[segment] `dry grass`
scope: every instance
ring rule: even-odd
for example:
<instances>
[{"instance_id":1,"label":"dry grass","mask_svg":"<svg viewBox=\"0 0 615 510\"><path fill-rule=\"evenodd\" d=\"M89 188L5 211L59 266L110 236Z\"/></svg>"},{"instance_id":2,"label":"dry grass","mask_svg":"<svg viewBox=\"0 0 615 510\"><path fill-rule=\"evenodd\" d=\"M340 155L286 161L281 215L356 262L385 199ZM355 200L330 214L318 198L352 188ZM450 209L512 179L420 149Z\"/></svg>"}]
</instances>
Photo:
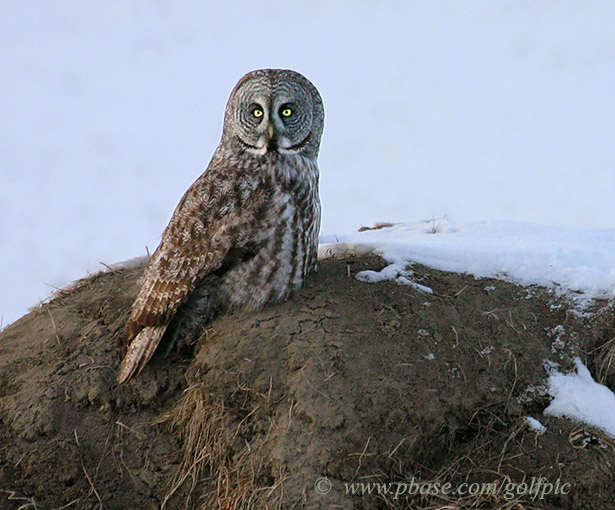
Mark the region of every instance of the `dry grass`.
<instances>
[{"instance_id":1,"label":"dry grass","mask_svg":"<svg viewBox=\"0 0 615 510\"><path fill-rule=\"evenodd\" d=\"M16 502L14 504L21 504L16 510L23 510L30 509L37 510L40 508L36 501L33 497L28 497L20 496L16 491L12 490L6 490L2 489L0 492L7 494L7 500Z\"/></svg>"},{"instance_id":2,"label":"dry grass","mask_svg":"<svg viewBox=\"0 0 615 510\"><path fill-rule=\"evenodd\" d=\"M474 494L459 494L453 493L422 496L418 494L397 500L382 498L385 507L398 510L409 508L420 510L534 510L542 508L534 495L519 495L505 491L506 484L513 481L507 474L509 463L519 456L525 454L522 432L528 428L525 420L511 420L507 418L504 409L507 403L503 401L500 406L486 406L475 411L468 423L468 437L462 444L457 437L450 437L449 449L458 451L435 472L429 480L425 479L420 483L430 482L442 485L449 483L455 488L466 482L467 487L477 482L480 487L496 484L497 490L482 490ZM525 480L532 478L517 468L513 469L516 480L520 476Z\"/></svg>"},{"instance_id":3,"label":"dry grass","mask_svg":"<svg viewBox=\"0 0 615 510\"><path fill-rule=\"evenodd\" d=\"M281 481L269 488L259 482L263 468L261 458L263 439L259 438L249 442L244 438L240 437L242 430L248 426L250 414L239 423L234 420L230 412L220 403L214 401L205 394L201 385L195 384L188 388L179 404L160 421L170 422L172 427L178 431L183 447L183 458L177 473L165 498L161 508L165 508L171 497L189 480L190 484L184 508L194 508L196 503L190 502L199 484L208 489L201 496L201 508L209 510L244 510L273 508L266 502L276 498L278 507L281 491Z\"/></svg>"},{"instance_id":4,"label":"dry grass","mask_svg":"<svg viewBox=\"0 0 615 510\"><path fill-rule=\"evenodd\" d=\"M421 507L421 510L477 510L481 509L488 510L538 510L541 508L530 504L524 503L517 499L508 500L500 495L486 495L476 494L449 500L431 504Z\"/></svg>"},{"instance_id":5,"label":"dry grass","mask_svg":"<svg viewBox=\"0 0 615 510\"><path fill-rule=\"evenodd\" d=\"M591 349L587 352L593 365L594 378L600 383L608 386L613 383L613 377L615 373L615 300L611 300L598 306L597 310L593 310L590 325L592 328L592 335L595 339L593 345L590 344Z\"/></svg>"},{"instance_id":6,"label":"dry grass","mask_svg":"<svg viewBox=\"0 0 615 510\"><path fill-rule=\"evenodd\" d=\"M607 378L615 372L615 337L610 339L597 349L598 356L597 367L597 378L598 382L603 383L605 382Z\"/></svg>"}]
</instances>

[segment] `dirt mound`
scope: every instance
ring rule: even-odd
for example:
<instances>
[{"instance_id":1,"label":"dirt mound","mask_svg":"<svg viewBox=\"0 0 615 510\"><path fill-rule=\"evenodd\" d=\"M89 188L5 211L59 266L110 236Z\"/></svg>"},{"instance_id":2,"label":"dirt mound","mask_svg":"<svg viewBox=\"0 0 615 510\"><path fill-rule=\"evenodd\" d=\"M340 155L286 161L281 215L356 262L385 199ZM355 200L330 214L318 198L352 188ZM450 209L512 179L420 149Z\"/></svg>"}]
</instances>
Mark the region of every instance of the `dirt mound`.
<instances>
[{"instance_id":1,"label":"dirt mound","mask_svg":"<svg viewBox=\"0 0 615 510\"><path fill-rule=\"evenodd\" d=\"M212 321L193 352L157 354L140 377L118 388L114 336L125 323L141 270L124 270L96 275L5 329L0 336L0 508L58 509L63 508L190 508L235 509L534 508L613 509L615 444L596 430L541 414L549 399L544 394L544 360L550 359L567 368L577 354L612 387L615 380L605 350L612 344L614 311L606 303L591 316L574 313L550 291L414 267L415 279L435 290L434 295L389 282L366 284L352 277L358 270L383 268L383 262L372 257L322 261L319 272L289 302L256 312L235 311ZM527 426L526 415L539 418L548 430L541 436Z\"/></svg>"}]
</instances>

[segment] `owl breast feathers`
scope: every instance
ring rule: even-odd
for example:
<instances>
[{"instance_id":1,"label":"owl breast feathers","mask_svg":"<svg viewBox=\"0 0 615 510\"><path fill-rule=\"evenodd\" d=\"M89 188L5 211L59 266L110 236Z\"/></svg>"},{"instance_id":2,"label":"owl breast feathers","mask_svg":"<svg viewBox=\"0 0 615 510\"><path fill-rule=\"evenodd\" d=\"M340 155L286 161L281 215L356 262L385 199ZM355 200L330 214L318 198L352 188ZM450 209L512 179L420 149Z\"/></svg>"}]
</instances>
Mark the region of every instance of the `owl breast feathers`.
<instances>
[{"instance_id":1,"label":"owl breast feathers","mask_svg":"<svg viewBox=\"0 0 615 510\"><path fill-rule=\"evenodd\" d=\"M204 322L212 315L214 307L242 306L254 309L268 302L286 299L292 290L301 287L306 274L315 268L320 217L317 159L324 122L324 111L319 92L305 77L291 70L259 70L245 75L234 88L227 104L222 139L208 167L183 196L162 236L161 242L149 261L126 327L125 353L117 380L122 383L141 371L151 358L171 322L179 329L182 315L198 309L196 320ZM199 297L199 306L191 306Z\"/></svg>"}]
</instances>

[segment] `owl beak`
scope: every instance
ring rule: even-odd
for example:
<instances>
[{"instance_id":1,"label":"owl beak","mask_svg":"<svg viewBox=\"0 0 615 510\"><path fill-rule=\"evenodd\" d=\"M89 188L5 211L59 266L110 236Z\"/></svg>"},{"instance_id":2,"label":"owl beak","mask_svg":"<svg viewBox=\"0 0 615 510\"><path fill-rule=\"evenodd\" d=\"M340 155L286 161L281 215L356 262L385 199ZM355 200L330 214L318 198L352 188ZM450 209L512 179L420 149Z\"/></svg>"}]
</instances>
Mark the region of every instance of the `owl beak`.
<instances>
[{"instance_id":1,"label":"owl beak","mask_svg":"<svg viewBox=\"0 0 615 510\"><path fill-rule=\"evenodd\" d=\"M268 130L267 132L268 136L267 149L268 152L273 152L277 151L278 147L278 145L277 147L278 142L274 128L274 126L271 122L268 126Z\"/></svg>"}]
</instances>

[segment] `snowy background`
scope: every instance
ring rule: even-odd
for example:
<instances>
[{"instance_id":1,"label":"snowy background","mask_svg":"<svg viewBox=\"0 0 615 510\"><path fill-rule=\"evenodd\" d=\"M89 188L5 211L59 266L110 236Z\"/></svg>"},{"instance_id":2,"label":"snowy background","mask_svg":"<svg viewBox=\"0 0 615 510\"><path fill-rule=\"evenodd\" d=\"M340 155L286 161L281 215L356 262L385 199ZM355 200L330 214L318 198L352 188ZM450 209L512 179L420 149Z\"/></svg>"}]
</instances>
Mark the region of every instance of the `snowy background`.
<instances>
[{"instance_id":1,"label":"snowy background","mask_svg":"<svg viewBox=\"0 0 615 510\"><path fill-rule=\"evenodd\" d=\"M608 1L384 1L380 2L315 0L162 2L117 0L101 2L24 0L0 4L0 317L9 324L56 287L101 268L100 262L113 263L153 250L181 195L205 168L219 140L225 103L233 84L247 71L263 67L288 67L303 73L321 90L327 116L320 160L324 234L330 240L377 221L412 222L445 216L462 227L483 220L521 221L569 228L552 233L594 229L588 239L600 239L599 270L613 277L613 266L603 265L615 231L595 232L615 228L615 3ZM524 245L515 235L501 249ZM594 258L584 256L583 263L591 272ZM554 245L564 256L568 251L558 240Z\"/></svg>"}]
</instances>

